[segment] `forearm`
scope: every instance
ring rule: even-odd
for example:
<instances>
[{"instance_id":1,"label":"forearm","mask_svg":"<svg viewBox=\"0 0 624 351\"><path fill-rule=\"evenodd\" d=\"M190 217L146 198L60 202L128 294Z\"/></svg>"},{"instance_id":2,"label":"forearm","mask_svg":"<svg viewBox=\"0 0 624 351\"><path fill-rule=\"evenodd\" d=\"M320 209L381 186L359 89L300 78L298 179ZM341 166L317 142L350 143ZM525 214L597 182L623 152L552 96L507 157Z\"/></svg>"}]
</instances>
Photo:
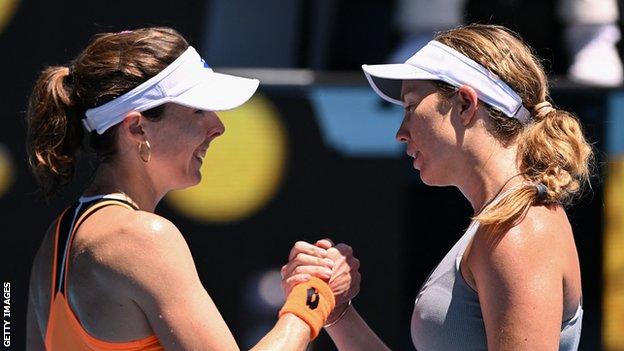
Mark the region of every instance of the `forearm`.
<instances>
[{"instance_id":1,"label":"forearm","mask_svg":"<svg viewBox=\"0 0 624 351\"><path fill-rule=\"evenodd\" d=\"M306 322L294 315L286 312L278 321L272 330L264 337L260 340L261 341L250 350L255 351L273 350L288 351L305 350L310 340L310 328Z\"/></svg>"},{"instance_id":2,"label":"forearm","mask_svg":"<svg viewBox=\"0 0 624 351\"><path fill-rule=\"evenodd\" d=\"M334 324L324 329L330 336L337 347L341 351L359 351L363 350L372 351L388 351L390 350L369 327L353 306L349 306L344 315Z\"/></svg>"}]
</instances>

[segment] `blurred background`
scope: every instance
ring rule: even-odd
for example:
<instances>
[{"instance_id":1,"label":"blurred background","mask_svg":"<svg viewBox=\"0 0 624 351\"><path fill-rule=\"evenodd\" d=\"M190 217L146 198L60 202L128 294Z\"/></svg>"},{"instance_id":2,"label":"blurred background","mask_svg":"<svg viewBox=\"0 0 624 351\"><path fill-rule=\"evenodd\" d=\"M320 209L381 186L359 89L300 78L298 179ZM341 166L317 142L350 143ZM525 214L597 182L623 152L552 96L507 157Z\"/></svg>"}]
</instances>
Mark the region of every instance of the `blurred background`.
<instances>
[{"instance_id":1,"label":"blurred background","mask_svg":"<svg viewBox=\"0 0 624 351\"><path fill-rule=\"evenodd\" d=\"M558 105L579 115L598 154L598 165L591 192L569 211L582 265L585 315L580 350L624 350L624 91L620 88L622 81L620 0L420 0L184 0L86 1L0 0L0 67L5 84L0 84L0 159L1 281L11 283L11 346L5 349L24 350L25 315L31 262L49 223L81 193L92 172L81 172L63 194L48 205L37 198L35 182L26 165L24 116L28 94L38 74L46 65L66 64L83 49L93 34L150 26L169 26L179 30L215 69L261 79L260 92L242 108L220 114L228 132L214 143L203 164L201 185L167 195L156 211L174 222L186 236L202 280L243 350L253 346L273 325L282 302L279 271L294 241L328 237L351 245L362 262L362 289L354 304L371 326L393 350L412 350L409 327L414 298L425 278L466 228L472 210L457 189L424 187L394 136L402 117L402 108L383 103L368 86L359 66L363 63L402 62L431 38L434 32L469 22L504 24L519 32L536 50L551 77L553 99ZM335 350L324 333L310 346L310 350ZM82 169L89 169L90 159L82 157Z\"/></svg>"}]
</instances>

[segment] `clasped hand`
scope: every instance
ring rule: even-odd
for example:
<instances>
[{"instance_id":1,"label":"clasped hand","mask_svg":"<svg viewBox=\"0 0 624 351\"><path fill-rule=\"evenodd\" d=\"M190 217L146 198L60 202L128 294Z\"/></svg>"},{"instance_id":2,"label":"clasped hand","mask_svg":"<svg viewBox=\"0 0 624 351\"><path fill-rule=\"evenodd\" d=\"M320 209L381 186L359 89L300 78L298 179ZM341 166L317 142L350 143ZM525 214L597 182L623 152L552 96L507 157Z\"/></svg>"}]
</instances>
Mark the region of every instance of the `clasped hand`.
<instances>
[{"instance_id":1,"label":"clasped hand","mask_svg":"<svg viewBox=\"0 0 624 351\"><path fill-rule=\"evenodd\" d=\"M322 239L313 244L302 241L297 242L290 251L288 263L281 268L282 286L285 296L289 294L293 287L308 280L313 276L317 277L327 282L335 296L336 302L336 307L326 321L331 322L347 307L349 301L357 295L360 289L360 283L361 277L359 271L360 261L354 257L352 248L345 244L338 244L334 246L330 239Z\"/></svg>"}]
</instances>

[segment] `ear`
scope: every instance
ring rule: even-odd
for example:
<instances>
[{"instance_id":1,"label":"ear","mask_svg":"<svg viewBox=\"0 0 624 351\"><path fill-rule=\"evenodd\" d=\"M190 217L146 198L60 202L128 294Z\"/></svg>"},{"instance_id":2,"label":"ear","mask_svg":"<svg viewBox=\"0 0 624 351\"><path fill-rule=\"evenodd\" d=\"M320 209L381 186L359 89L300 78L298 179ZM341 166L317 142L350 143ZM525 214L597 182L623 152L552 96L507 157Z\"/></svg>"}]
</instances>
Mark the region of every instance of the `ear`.
<instances>
[{"instance_id":1,"label":"ear","mask_svg":"<svg viewBox=\"0 0 624 351\"><path fill-rule=\"evenodd\" d=\"M134 111L128 113L125 117L123 121L121 126L123 130L123 133L127 134L133 141L138 142L144 142L146 138L144 129L143 128L144 116L139 112Z\"/></svg>"},{"instance_id":2,"label":"ear","mask_svg":"<svg viewBox=\"0 0 624 351\"><path fill-rule=\"evenodd\" d=\"M459 114L463 125L467 126L475 120L477 112L478 106L478 96L476 91L471 87L467 85L463 85L458 88L457 95L459 102L460 107Z\"/></svg>"}]
</instances>

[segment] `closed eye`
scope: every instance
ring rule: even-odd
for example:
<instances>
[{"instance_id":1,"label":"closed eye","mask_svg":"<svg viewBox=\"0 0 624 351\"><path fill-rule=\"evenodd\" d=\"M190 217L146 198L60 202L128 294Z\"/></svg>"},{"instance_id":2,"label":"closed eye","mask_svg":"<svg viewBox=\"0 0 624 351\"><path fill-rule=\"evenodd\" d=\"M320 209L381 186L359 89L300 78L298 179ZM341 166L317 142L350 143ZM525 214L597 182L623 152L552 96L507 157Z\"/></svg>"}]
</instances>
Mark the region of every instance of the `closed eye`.
<instances>
[{"instance_id":1,"label":"closed eye","mask_svg":"<svg viewBox=\"0 0 624 351\"><path fill-rule=\"evenodd\" d=\"M416 105L417 104L411 104L404 107L405 114L406 113L412 113Z\"/></svg>"}]
</instances>

